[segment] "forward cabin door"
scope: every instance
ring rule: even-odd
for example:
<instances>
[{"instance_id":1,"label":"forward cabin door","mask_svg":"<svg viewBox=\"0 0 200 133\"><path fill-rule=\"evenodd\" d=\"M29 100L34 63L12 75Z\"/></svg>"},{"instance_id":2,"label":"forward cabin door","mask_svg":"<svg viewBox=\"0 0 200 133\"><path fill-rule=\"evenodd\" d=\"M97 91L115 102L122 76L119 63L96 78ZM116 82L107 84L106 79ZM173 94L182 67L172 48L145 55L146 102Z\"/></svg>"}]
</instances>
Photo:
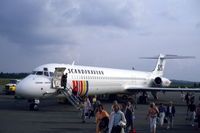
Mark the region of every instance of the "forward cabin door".
<instances>
[{"instance_id":1,"label":"forward cabin door","mask_svg":"<svg viewBox=\"0 0 200 133\"><path fill-rule=\"evenodd\" d=\"M53 83L52 81L53 88L61 88L61 79L64 73L64 71L67 69L64 67L59 67L55 68L55 69L53 77L53 81L52 79Z\"/></svg>"}]
</instances>

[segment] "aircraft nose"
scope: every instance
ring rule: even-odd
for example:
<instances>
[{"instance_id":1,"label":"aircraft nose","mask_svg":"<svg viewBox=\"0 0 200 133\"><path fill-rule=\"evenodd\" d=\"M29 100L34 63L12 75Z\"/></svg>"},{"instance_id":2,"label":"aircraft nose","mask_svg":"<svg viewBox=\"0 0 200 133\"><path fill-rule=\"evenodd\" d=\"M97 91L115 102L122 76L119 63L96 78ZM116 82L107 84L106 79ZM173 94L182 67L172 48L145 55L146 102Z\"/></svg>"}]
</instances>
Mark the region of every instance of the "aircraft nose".
<instances>
[{"instance_id":1,"label":"aircraft nose","mask_svg":"<svg viewBox=\"0 0 200 133\"><path fill-rule=\"evenodd\" d=\"M29 76L25 78L18 83L16 87L16 95L24 97L32 95L30 93L30 89L33 85L33 81L32 83L33 79L33 78L30 74Z\"/></svg>"},{"instance_id":2,"label":"aircraft nose","mask_svg":"<svg viewBox=\"0 0 200 133\"><path fill-rule=\"evenodd\" d=\"M25 95L26 90L27 88L26 89L27 85L26 86L27 82L27 76L26 78L22 80L17 84L16 89L16 95L21 96Z\"/></svg>"}]
</instances>

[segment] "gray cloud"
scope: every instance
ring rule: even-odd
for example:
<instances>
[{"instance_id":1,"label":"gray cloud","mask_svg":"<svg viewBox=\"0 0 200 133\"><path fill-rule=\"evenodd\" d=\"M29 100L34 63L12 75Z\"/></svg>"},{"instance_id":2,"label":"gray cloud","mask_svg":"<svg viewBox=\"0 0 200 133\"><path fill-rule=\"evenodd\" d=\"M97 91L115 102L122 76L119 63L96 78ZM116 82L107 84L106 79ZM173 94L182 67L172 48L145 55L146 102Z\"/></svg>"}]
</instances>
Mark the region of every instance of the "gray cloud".
<instances>
[{"instance_id":1,"label":"gray cloud","mask_svg":"<svg viewBox=\"0 0 200 133\"><path fill-rule=\"evenodd\" d=\"M122 68L130 68L135 65L135 69L151 71L154 67L156 62L152 61L138 60L139 56L152 56L161 53L187 55L193 55L199 58L199 31L193 28L199 28L199 14L198 1L169 0L164 2L157 0L145 1L147 0L89 0L85 1L79 0L47 0L43 1L31 0L0 0L0 46L0 71L11 72L31 71L35 67L42 64L55 62L64 63L71 63L74 59L78 64ZM179 79L190 79L199 80L199 68L200 62L196 60L189 62L180 62L180 66L173 62L167 65L166 76ZM193 69L189 72L195 74L190 77L184 76L183 71L186 72L185 75L189 75L188 69ZM10 62L16 65L10 65Z\"/></svg>"}]
</instances>

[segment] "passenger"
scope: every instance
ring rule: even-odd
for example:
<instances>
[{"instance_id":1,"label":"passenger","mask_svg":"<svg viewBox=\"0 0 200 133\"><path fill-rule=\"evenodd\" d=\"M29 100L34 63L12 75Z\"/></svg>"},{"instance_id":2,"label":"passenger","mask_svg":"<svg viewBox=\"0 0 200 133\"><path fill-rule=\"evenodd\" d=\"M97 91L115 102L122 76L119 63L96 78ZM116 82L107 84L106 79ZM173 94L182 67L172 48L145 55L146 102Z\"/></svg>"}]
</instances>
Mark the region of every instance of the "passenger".
<instances>
[{"instance_id":1,"label":"passenger","mask_svg":"<svg viewBox=\"0 0 200 133\"><path fill-rule=\"evenodd\" d=\"M67 73L64 75L63 73L61 80L61 87L65 87L63 88L66 89L67 81Z\"/></svg>"},{"instance_id":2,"label":"passenger","mask_svg":"<svg viewBox=\"0 0 200 133\"><path fill-rule=\"evenodd\" d=\"M92 100L92 107L90 115L90 117L95 117L96 114L95 111L96 110L98 106L97 105L97 100L96 96L97 95L93 96L91 102Z\"/></svg>"},{"instance_id":3,"label":"passenger","mask_svg":"<svg viewBox=\"0 0 200 133\"><path fill-rule=\"evenodd\" d=\"M188 105L188 110L187 111L189 115L189 120L191 121L191 125L194 126L194 122L196 113L195 114L196 108L196 106L192 101L191 104Z\"/></svg>"},{"instance_id":4,"label":"passenger","mask_svg":"<svg viewBox=\"0 0 200 133\"><path fill-rule=\"evenodd\" d=\"M117 105L118 103L117 99L116 101L115 99L113 102L113 106L112 104L110 113L112 113L114 110L114 105Z\"/></svg>"},{"instance_id":5,"label":"passenger","mask_svg":"<svg viewBox=\"0 0 200 133\"><path fill-rule=\"evenodd\" d=\"M185 94L183 93L181 93L181 99L184 103L185 98Z\"/></svg>"},{"instance_id":6,"label":"passenger","mask_svg":"<svg viewBox=\"0 0 200 133\"><path fill-rule=\"evenodd\" d=\"M148 112L147 119L149 117L150 128L150 132L152 133L156 133L156 125L157 117L159 113L159 111L154 102L152 102L151 104L150 102L150 107Z\"/></svg>"},{"instance_id":7,"label":"passenger","mask_svg":"<svg viewBox=\"0 0 200 133\"><path fill-rule=\"evenodd\" d=\"M98 107L98 110L96 118L96 133L103 133L107 131L108 129L109 118L109 114L104 109L102 104L101 103Z\"/></svg>"},{"instance_id":8,"label":"passenger","mask_svg":"<svg viewBox=\"0 0 200 133\"><path fill-rule=\"evenodd\" d=\"M173 120L175 115L176 109L175 111L175 107L171 101L167 107L166 116L168 119L168 124L167 129L172 128L173 128Z\"/></svg>"},{"instance_id":9,"label":"passenger","mask_svg":"<svg viewBox=\"0 0 200 133\"><path fill-rule=\"evenodd\" d=\"M192 93L190 98L190 102L193 103L195 102L195 97L194 93Z\"/></svg>"},{"instance_id":10,"label":"passenger","mask_svg":"<svg viewBox=\"0 0 200 133\"><path fill-rule=\"evenodd\" d=\"M185 96L185 100L187 105L189 105L189 103L190 97L188 92Z\"/></svg>"},{"instance_id":11,"label":"passenger","mask_svg":"<svg viewBox=\"0 0 200 133\"><path fill-rule=\"evenodd\" d=\"M119 110L121 109L120 108L118 104L115 104L113 107L114 111L111 113L109 123L109 133L124 133L124 128L126 125L126 119L123 112Z\"/></svg>"},{"instance_id":12,"label":"passenger","mask_svg":"<svg viewBox=\"0 0 200 133\"><path fill-rule=\"evenodd\" d=\"M137 97L135 93L133 96L132 94L132 102L131 102L135 110L137 107Z\"/></svg>"},{"instance_id":13,"label":"passenger","mask_svg":"<svg viewBox=\"0 0 200 133\"><path fill-rule=\"evenodd\" d=\"M85 97L83 100L81 107L82 105L82 122L85 123L86 121L86 119L89 115L89 111L91 108L91 104L89 100L89 98Z\"/></svg>"},{"instance_id":14,"label":"passenger","mask_svg":"<svg viewBox=\"0 0 200 133\"><path fill-rule=\"evenodd\" d=\"M159 110L159 114L160 122L160 126L163 127L165 115L166 110L162 103L160 103Z\"/></svg>"},{"instance_id":15,"label":"passenger","mask_svg":"<svg viewBox=\"0 0 200 133\"><path fill-rule=\"evenodd\" d=\"M199 104L196 110L196 113L198 125L198 129L200 130L200 104Z\"/></svg>"},{"instance_id":16,"label":"passenger","mask_svg":"<svg viewBox=\"0 0 200 133\"><path fill-rule=\"evenodd\" d=\"M133 105L134 104L130 102L126 103L129 105L127 105L130 110L131 110L132 114L132 121L131 130L135 129L134 128L134 122L136 118L135 115L135 108L137 108Z\"/></svg>"},{"instance_id":17,"label":"passenger","mask_svg":"<svg viewBox=\"0 0 200 133\"><path fill-rule=\"evenodd\" d=\"M123 103L122 106L122 111L124 114L127 122L125 130L125 133L130 133L128 132L133 131L133 117L132 119L133 116L131 108L132 110L132 108L130 104L132 103L128 102L127 104Z\"/></svg>"}]
</instances>

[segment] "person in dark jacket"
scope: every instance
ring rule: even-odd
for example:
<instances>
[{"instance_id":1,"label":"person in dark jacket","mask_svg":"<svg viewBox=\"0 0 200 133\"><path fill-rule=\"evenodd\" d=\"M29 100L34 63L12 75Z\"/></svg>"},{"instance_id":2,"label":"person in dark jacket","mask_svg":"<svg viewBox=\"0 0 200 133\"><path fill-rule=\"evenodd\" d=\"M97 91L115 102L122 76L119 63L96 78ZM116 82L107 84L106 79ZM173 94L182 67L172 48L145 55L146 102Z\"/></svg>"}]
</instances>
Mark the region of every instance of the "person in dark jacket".
<instances>
[{"instance_id":1,"label":"person in dark jacket","mask_svg":"<svg viewBox=\"0 0 200 133\"><path fill-rule=\"evenodd\" d=\"M196 113L196 106L192 101L188 106L188 110L187 111L189 115L189 120L191 121L191 125L194 126L194 122Z\"/></svg>"},{"instance_id":2,"label":"person in dark jacket","mask_svg":"<svg viewBox=\"0 0 200 133\"><path fill-rule=\"evenodd\" d=\"M130 133L128 132L133 130L133 126L132 113L131 109L128 107L128 103L123 103L122 106L122 112L124 113L126 120L127 124L126 122L125 133Z\"/></svg>"},{"instance_id":3,"label":"person in dark jacket","mask_svg":"<svg viewBox=\"0 0 200 133\"><path fill-rule=\"evenodd\" d=\"M67 81L67 73L64 75L63 73L61 80L61 86L65 88L63 89L66 89Z\"/></svg>"},{"instance_id":4,"label":"person in dark jacket","mask_svg":"<svg viewBox=\"0 0 200 133\"><path fill-rule=\"evenodd\" d=\"M168 124L167 129L172 128L173 128L173 120L175 115L176 109L175 111L175 107L171 101L167 107L166 116L168 119Z\"/></svg>"}]
</instances>

